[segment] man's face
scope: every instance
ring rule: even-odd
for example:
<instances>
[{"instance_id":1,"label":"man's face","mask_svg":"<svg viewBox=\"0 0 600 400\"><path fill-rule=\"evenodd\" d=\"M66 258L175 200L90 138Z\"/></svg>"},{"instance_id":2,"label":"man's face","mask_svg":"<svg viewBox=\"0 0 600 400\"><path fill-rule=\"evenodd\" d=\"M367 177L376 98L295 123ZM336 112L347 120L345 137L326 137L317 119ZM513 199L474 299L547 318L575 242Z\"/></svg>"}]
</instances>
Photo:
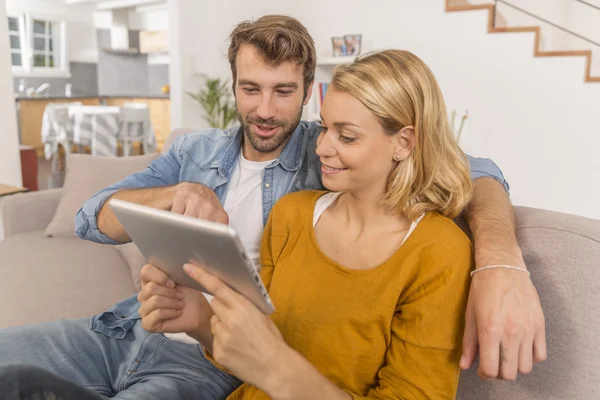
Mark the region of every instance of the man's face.
<instances>
[{"instance_id":1,"label":"man's face","mask_svg":"<svg viewBox=\"0 0 600 400\"><path fill-rule=\"evenodd\" d=\"M307 97L303 99L304 91L303 66L290 61L283 62L276 67L266 62L252 45L246 44L240 47L236 57L237 78L235 86L236 104L238 112L238 118L244 130L245 136L243 151L246 158L252 161L264 161L276 158L280 153L298 125L301 117L303 105L307 103L310 97L312 85L309 89Z\"/></svg>"}]
</instances>

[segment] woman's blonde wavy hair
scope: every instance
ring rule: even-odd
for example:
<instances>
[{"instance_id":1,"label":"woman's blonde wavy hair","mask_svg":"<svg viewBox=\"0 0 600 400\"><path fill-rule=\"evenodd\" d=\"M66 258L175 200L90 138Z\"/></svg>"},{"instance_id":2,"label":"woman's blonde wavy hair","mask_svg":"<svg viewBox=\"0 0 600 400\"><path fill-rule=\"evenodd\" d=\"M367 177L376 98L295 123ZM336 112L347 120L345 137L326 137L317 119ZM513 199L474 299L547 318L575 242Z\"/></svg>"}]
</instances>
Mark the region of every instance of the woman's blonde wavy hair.
<instances>
[{"instance_id":1,"label":"woman's blonde wavy hair","mask_svg":"<svg viewBox=\"0 0 600 400\"><path fill-rule=\"evenodd\" d=\"M447 112L441 91L433 74L423 61L410 52L397 50L386 50L365 55L350 64L337 67L334 72L331 84L336 90L350 94L363 103L379 120L386 134L395 135L404 127L413 125L415 136L415 146L410 156L396 165L390 174L383 204L393 209L397 209L413 220L426 211L436 211L450 218L458 216L469 202L472 191L467 158L459 147L449 124Z\"/></svg>"}]
</instances>

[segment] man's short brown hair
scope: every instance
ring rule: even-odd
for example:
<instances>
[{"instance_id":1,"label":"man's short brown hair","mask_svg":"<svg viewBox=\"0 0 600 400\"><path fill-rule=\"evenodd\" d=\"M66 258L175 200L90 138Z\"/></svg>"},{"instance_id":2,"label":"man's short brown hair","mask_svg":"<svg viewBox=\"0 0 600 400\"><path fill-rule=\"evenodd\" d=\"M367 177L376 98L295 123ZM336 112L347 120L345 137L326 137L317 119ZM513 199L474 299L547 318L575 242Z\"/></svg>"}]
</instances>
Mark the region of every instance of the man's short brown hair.
<instances>
[{"instance_id":1,"label":"man's short brown hair","mask_svg":"<svg viewBox=\"0 0 600 400\"><path fill-rule=\"evenodd\" d=\"M316 65L316 54L314 42L307 30L299 21L292 17L281 15L266 15L254 21L245 21L237 25L230 35L230 45L228 51L228 58L232 71L234 94L237 77L236 62L237 54L241 46L245 44L252 44L267 62L276 66L286 61L292 61L303 66L304 88L304 97L306 98L309 85L313 82Z\"/></svg>"}]
</instances>

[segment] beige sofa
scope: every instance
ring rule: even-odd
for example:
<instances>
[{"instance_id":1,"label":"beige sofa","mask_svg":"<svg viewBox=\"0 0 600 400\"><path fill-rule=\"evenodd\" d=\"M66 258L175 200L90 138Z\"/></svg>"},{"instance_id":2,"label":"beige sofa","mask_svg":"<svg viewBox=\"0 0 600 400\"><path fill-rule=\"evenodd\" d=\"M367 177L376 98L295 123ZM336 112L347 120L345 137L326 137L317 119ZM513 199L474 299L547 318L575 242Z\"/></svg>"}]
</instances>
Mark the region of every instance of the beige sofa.
<instances>
[{"instance_id":1,"label":"beige sofa","mask_svg":"<svg viewBox=\"0 0 600 400\"><path fill-rule=\"evenodd\" d=\"M548 342L548 361L535 367L532 375L520 377L516 383L482 381L471 371L462 374L457 398L467 400L479 399L542 400L558 399L581 400L600 399L600 221L536 209L516 207L519 240L534 281L539 291L547 320ZM44 231L52 218L61 195L61 190L51 190L4 197L1 206L5 239L0 242L0 327L45 321L61 318L85 317L103 310L112 304L135 293L135 274L143 262L128 249L86 242L75 238L44 237ZM173 137L186 131L177 131Z\"/></svg>"}]
</instances>

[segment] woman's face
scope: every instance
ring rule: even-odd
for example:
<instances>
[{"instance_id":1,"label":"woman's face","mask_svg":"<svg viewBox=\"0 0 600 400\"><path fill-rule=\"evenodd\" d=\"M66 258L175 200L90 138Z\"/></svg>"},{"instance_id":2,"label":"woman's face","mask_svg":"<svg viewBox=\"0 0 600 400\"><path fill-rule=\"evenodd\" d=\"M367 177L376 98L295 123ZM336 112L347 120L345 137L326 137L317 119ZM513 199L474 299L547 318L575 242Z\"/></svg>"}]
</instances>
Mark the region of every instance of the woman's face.
<instances>
[{"instance_id":1,"label":"woman's face","mask_svg":"<svg viewBox=\"0 0 600 400\"><path fill-rule=\"evenodd\" d=\"M316 152L322 163L322 177L324 186L332 191L341 191L357 194L363 192L375 193L383 195L386 189L389 175L392 169L397 164L395 157L404 158L402 132L392 136L385 134L383 128L374 114L357 99L348 93L338 91L330 85L323 102L321 115L323 130L317 142Z\"/></svg>"}]
</instances>

